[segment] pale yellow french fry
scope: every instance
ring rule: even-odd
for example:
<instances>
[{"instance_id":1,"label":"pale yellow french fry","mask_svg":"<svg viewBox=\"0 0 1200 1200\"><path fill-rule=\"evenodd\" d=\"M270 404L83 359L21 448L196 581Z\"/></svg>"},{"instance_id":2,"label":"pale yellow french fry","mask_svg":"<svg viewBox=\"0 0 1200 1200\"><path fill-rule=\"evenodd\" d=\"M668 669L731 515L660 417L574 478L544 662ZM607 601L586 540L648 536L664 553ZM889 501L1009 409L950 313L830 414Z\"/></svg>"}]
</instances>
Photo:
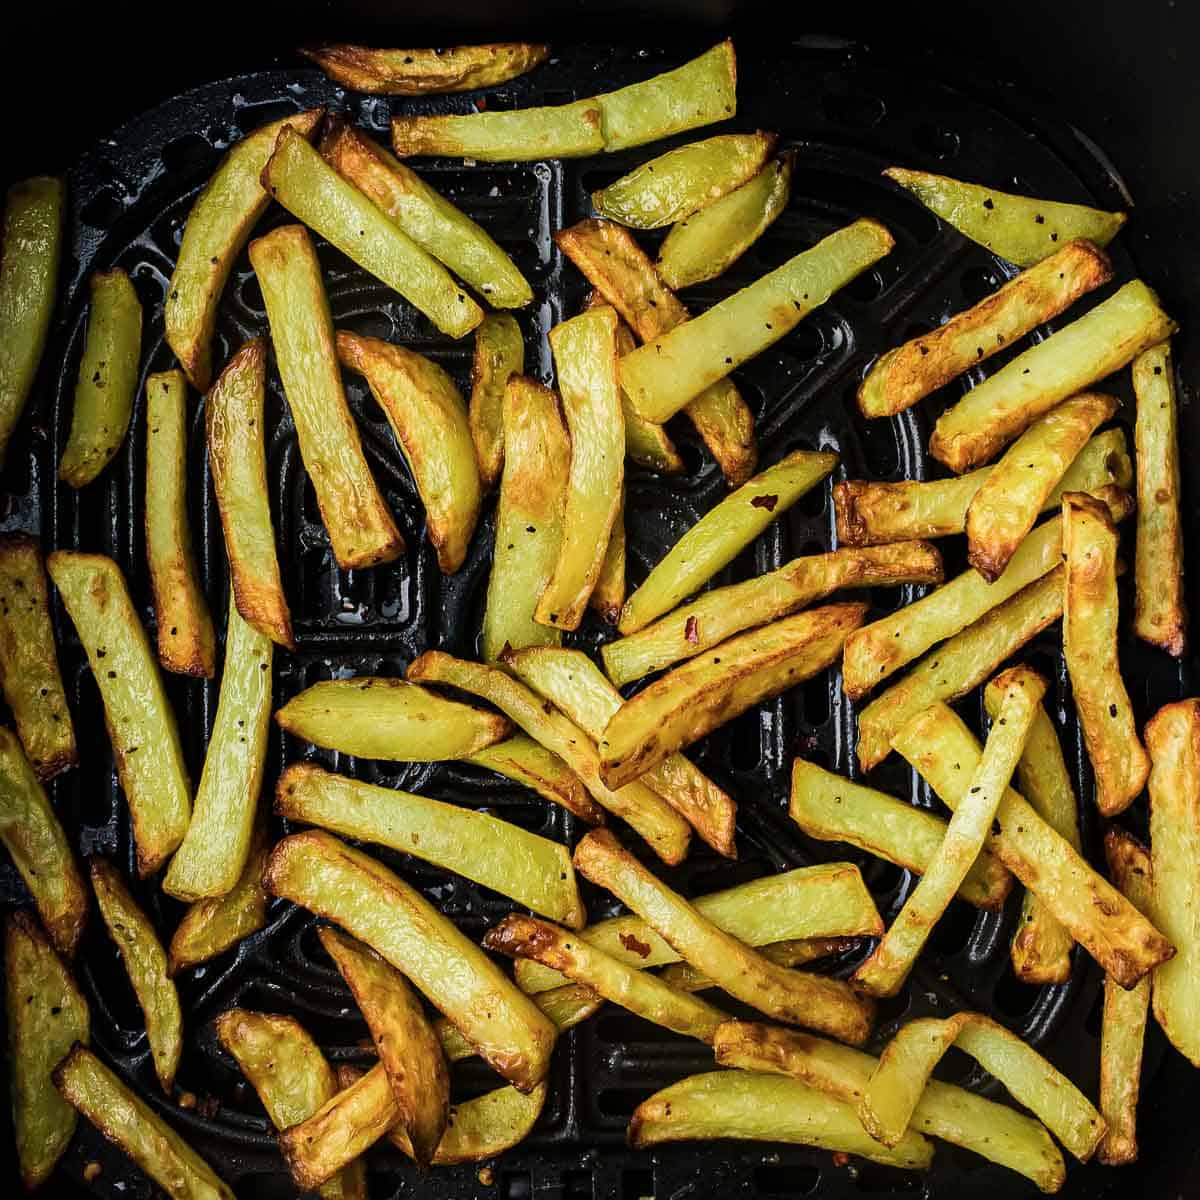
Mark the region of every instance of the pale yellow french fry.
<instances>
[{"instance_id":1,"label":"pale yellow french fry","mask_svg":"<svg viewBox=\"0 0 1200 1200\"><path fill-rule=\"evenodd\" d=\"M858 947L858 938L817 938L813 939L794 939L768 944L757 948L759 953L769 961L783 967L798 967ZM681 991L694 992L712 989L718 986L712 979L687 962L676 962L663 967L658 973L658 978L668 985Z\"/></svg>"},{"instance_id":2,"label":"pale yellow french fry","mask_svg":"<svg viewBox=\"0 0 1200 1200\"><path fill-rule=\"evenodd\" d=\"M499 479L505 455L503 415L504 396L510 379L524 373L524 341L516 319L509 313L488 313L476 328L468 419L481 478L488 488Z\"/></svg>"},{"instance_id":3,"label":"pale yellow french fry","mask_svg":"<svg viewBox=\"0 0 1200 1200\"><path fill-rule=\"evenodd\" d=\"M603 824L605 811L592 799L583 782L560 757L523 733L518 733L465 757L462 761L496 772L533 790L546 799L561 806L589 824Z\"/></svg>"},{"instance_id":4,"label":"pale yellow french fry","mask_svg":"<svg viewBox=\"0 0 1200 1200\"><path fill-rule=\"evenodd\" d=\"M319 66L330 78L354 91L368 94L413 96L468 91L504 83L530 71L548 57L551 48L546 44L511 42L428 49L383 49L340 43L301 48L299 52Z\"/></svg>"}]
</instances>

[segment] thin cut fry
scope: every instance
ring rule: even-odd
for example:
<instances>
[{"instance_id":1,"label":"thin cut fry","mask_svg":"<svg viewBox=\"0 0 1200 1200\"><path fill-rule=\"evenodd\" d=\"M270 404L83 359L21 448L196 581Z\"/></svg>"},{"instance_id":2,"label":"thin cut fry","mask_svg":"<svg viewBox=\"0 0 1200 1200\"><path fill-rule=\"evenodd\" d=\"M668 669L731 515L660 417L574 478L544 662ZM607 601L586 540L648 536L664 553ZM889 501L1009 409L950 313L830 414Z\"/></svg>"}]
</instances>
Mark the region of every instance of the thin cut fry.
<instances>
[{"instance_id":1,"label":"thin cut fry","mask_svg":"<svg viewBox=\"0 0 1200 1200\"><path fill-rule=\"evenodd\" d=\"M381 49L349 44L329 44L299 49L300 53L312 61L333 80L355 91L369 94L414 96L469 91L504 83L532 70L549 56L550 47L546 44L509 42L430 49Z\"/></svg>"},{"instance_id":2,"label":"thin cut fry","mask_svg":"<svg viewBox=\"0 0 1200 1200\"><path fill-rule=\"evenodd\" d=\"M604 811L590 796L582 780L555 754L523 733L519 733L465 757L463 761L493 771L532 789L544 798L561 806L589 824L603 823Z\"/></svg>"},{"instance_id":3,"label":"thin cut fry","mask_svg":"<svg viewBox=\"0 0 1200 1200\"><path fill-rule=\"evenodd\" d=\"M588 603L590 608L597 612L605 623L612 625L617 623L626 595L626 535L623 500L613 524L608 543L598 576Z\"/></svg>"},{"instance_id":4,"label":"thin cut fry","mask_svg":"<svg viewBox=\"0 0 1200 1200\"><path fill-rule=\"evenodd\" d=\"M858 938L816 938L812 939L791 939L758 947L758 952L769 961L783 967L799 967L856 948L860 942ZM714 981L686 962L677 962L668 965L658 972L658 978L679 991L694 992L712 989L718 986Z\"/></svg>"},{"instance_id":5,"label":"thin cut fry","mask_svg":"<svg viewBox=\"0 0 1200 1200\"><path fill-rule=\"evenodd\" d=\"M524 374L524 341L516 319L508 313L488 313L475 331L475 338L468 420L481 478L486 487L491 487L499 479L505 453L503 414L504 397L510 378Z\"/></svg>"}]
</instances>

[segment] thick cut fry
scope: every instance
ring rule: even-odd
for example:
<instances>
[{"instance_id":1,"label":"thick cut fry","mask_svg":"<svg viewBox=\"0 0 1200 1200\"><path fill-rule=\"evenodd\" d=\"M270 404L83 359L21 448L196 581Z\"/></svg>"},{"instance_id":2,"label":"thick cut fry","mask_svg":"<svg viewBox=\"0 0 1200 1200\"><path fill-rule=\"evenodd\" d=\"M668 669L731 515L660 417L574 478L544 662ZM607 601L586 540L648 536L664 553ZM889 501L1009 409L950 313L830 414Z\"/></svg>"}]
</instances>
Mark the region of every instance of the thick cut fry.
<instances>
[{"instance_id":1,"label":"thick cut fry","mask_svg":"<svg viewBox=\"0 0 1200 1200\"><path fill-rule=\"evenodd\" d=\"M874 996L893 996L901 987L934 928L982 850L998 807L1014 773L1046 689L1045 680L1027 667L1016 667L999 675L995 681L1004 693L1001 707L965 796L955 809L942 841L918 883L873 953L854 973L855 986Z\"/></svg>"},{"instance_id":2,"label":"thick cut fry","mask_svg":"<svg viewBox=\"0 0 1200 1200\"><path fill-rule=\"evenodd\" d=\"M206 436L209 468L220 514L235 601L242 619L278 645L295 649L290 614L281 579L267 485L263 415L265 394L266 346L260 337L247 342L232 358L205 399Z\"/></svg>"},{"instance_id":3,"label":"thick cut fry","mask_svg":"<svg viewBox=\"0 0 1200 1200\"><path fill-rule=\"evenodd\" d=\"M732 996L780 1020L813 1028L858 1045L869 1035L874 1010L870 1001L854 995L844 982L783 968L768 960L709 920L693 905L662 883L625 850L609 830L594 830L575 847L575 868L592 882L609 890L645 921L685 959Z\"/></svg>"},{"instance_id":4,"label":"thick cut fry","mask_svg":"<svg viewBox=\"0 0 1200 1200\"><path fill-rule=\"evenodd\" d=\"M1083 1094L1043 1057L1008 1030L980 1014L966 1012L944 1020L929 1018L912 1021L901 1028L887 1045L857 1107L868 1132L886 1144L895 1146L905 1134L934 1066L953 1044L975 1059L1006 1088L1013 1097L1032 1111L1079 1161L1088 1161L1106 1129L1104 1120Z\"/></svg>"},{"instance_id":5,"label":"thick cut fry","mask_svg":"<svg viewBox=\"0 0 1200 1200\"><path fill-rule=\"evenodd\" d=\"M640 782L614 790L601 779L599 754L593 741L561 712L540 700L531 690L500 669L458 660L439 651L428 651L412 663L407 671L410 680L446 684L488 700L513 720L525 732L561 758L580 777L596 804L629 823L664 861L675 865L686 856L691 831L689 825L658 795Z\"/></svg>"},{"instance_id":6,"label":"thick cut fry","mask_svg":"<svg viewBox=\"0 0 1200 1200\"><path fill-rule=\"evenodd\" d=\"M601 652L609 677L617 687L685 659L693 658L739 632L783 618L841 589L891 586L906 583L940 583L943 577L941 554L929 543L915 542L863 549L851 548L795 559L774 571L746 581L707 591L633 634L602 646Z\"/></svg>"},{"instance_id":7,"label":"thick cut fry","mask_svg":"<svg viewBox=\"0 0 1200 1200\"><path fill-rule=\"evenodd\" d=\"M276 201L372 275L406 298L442 332L456 338L463 336L482 321L483 311L459 286L442 265L356 186L342 177L303 136L285 126L263 171L262 183Z\"/></svg>"},{"instance_id":8,"label":"thick cut fry","mask_svg":"<svg viewBox=\"0 0 1200 1200\"><path fill-rule=\"evenodd\" d=\"M483 943L486 948L520 959L533 960L591 988L598 995L653 1023L709 1044L726 1015L711 1005L685 992L676 990L650 973L641 971L607 955L576 936L548 922L514 913L488 931Z\"/></svg>"},{"instance_id":9,"label":"thick cut fry","mask_svg":"<svg viewBox=\"0 0 1200 1200\"><path fill-rule=\"evenodd\" d=\"M621 696L590 659L580 651L555 648L532 648L505 656L505 665L527 684L558 707L591 738L599 740L612 717L624 703ZM670 803L714 850L729 857L736 857L735 841L736 803L682 755L674 755L646 774L643 782Z\"/></svg>"},{"instance_id":10,"label":"thick cut fry","mask_svg":"<svg viewBox=\"0 0 1200 1200\"><path fill-rule=\"evenodd\" d=\"M139 873L143 878L156 872L184 838L191 814L190 786L174 716L153 655L119 567L106 556L57 550L49 556L47 567L83 645L104 705L106 723L121 786L132 818Z\"/></svg>"},{"instance_id":11,"label":"thick cut fry","mask_svg":"<svg viewBox=\"0 0 1200 1200\"><path fill-rule=\"evenodd\" d=\"M850 781L797 757L793 762L789 814L805 834L819 840L847 843L921 875L934 859L946 835L947 823L936 815L868 787ZM1000 909L1012 886L1012 877L989 848L984 847L960 885L958 896L981 909Z\"/></svg>"},{"instance_id":12,"label":"thick cut fry","mask_svg":"<svg viewBox=\"0 0 1200 1200\"><path fill-rule=\"evenodd\" d=\"M469 91L503 83L529 72L548 57L551 48L545 44L509 42L430 49L380 49L350 44L329 44L300 49L300 53L312 61L333 80L355 91L369 94L414 96Z\"/></svg>"},{"instance_id":13,"label":"thick cut fry","mask_svg":"<svg viewBox=\"0 0 1200 1200\"><path fill-rule=\"evenodd\" d=\"M487 1062L518 1087L528 1091L545 1076L556 1033L554 1026L469 939L415 891L383 866L325 832L313 831L287 837L274 848L263 876L267 889L335 922L374 949L399 970L443 1013L451 1018Z\"/></svg>"},{"instance_id":14,"label":"thick cut fry","mask_svg":"<svg viewBox=\"0 0 1200 1200\"><path fill-rule=\"evenodd\" d=\"M489 313L476 329L468 416L468 420L480 475L485 486L490 487L499 479L505 456L505 442L503 418L504 397L510 380L524 372L524 341L516 319L508 313Z\"/></svg>"},{"instance_id":15,"label":"thick cut fry","mask_svg":"<svg viewBox=\"0 0 1200 1200\"><path fill-rule=\"evenodd\" d=\"M600 743L602 776L609 786L620 786L638 778L675 753L764 700L775 697L835 663L848 633L860 624L868 606L849 602L808 611L739 635L667 673L626 702L611 720Z\"/></svg>"},{"instance_id":16,"label":"thick cut fry","mask_svg":"<svg viewBox=\"0 0 1200 1200\"><path fill-rule=\"evenodd\" d=\"M626 595L626 534L623 501L614 521L600 571L588 603L590 608L596 611L605 623L612 625L617 623Z\"/></svg>"},{"instance_id":17,"label":"thick cut fry","mask_svg":"<svg viewBox=\"0 0 1200 1200\"><path fill-rule=\"evenodd\" d=\"M882 1146L864 1131L852 1107L795 1079L744 1071L723 1071L691 1076L656 1093L634 1110L627 1135L630 1146L639 1149L677 1141L734 1139L798 1144L851 1154L893 1167L922 1170L932 1165L933 1145L919 1133L909 1133L893 1148Z\"/></svg>"},{"instance_id":18,"label":"thick cut fry","mask_svg":"<svg viewBox=\"0 0 1200 1200\"><path fill-rule=\"evenodd\" d=\"M404 550L404 541L371 474L347 404L338 367L333 326L316 255L309 237L302 225L282 226L250 244L249 255L264 297L278 369L296 429L301 452L336 559L343 569L363 568L391 561Z\"/></svg>"},{"instance_id":19,"label":"thick cut fry","mask_svg":"<svg viewBox=\"0 0 1200 1200\"><path fill-rule=\"evenodd\" d=\"M118 453L128 431L138 379L143 314L139 298L127 274L117 267L109 271L95 273L89 278L90 302L86 339L76 384L70 434L59 465L58 478L76 490L92 482Z\"/></svg>"},{"instance_id":20,"label":"thick cut fry","mask_svg":"<svg viewBox=\"0 0 1200 1200\"><path fill-rule=\"evenodd\" d=\"M958 474L987 462L1036 420L1066 399L1125 366L1143 351L1168 337L1177 326L1161 309L1154 291L1136 279L1081 317L1006 363L939 418L930 442L930 453Z\"/></svg>"},{"instance_id":21,"label":"thick cut fry","mask_svg":"<svg viewBox=\"0 0 1200 1200\"><path fill-rule=\"evenodd\" d=\"M991 848L1010 871L1045 904L1046 908L1097 961L1126 988L1174 954L1171 943L1106 880L1091 869L1079 854L1021 797L1010 789L1002 798L996 816L1000 831L990 839ZM953 809L961 802L981 756L978 743L958 715L944 704L934 704L907 725L894 742L895 749L917 769L947 806Z\"/></svg>"},{"instance_id":22,"label":"thick cut fry","mask_svg":"<svg viewBox=\"0 0 1200 1200\"><path fill-rule=\"evenodd\" d=\"M765 947L787 940L837 936L877 936L883 932L882 920L856 866L848 863L835 863L794 870L757 879L735 887L695 898L691 903L704 918L748 946ZM592 924L580 933L581 939L626 963L645 969L679 962L680 955L641 918L629 914ZM538 993L567 983L563 976L533 963L517 963L516 980L526 992Z\"/></svg>"},{"instance_id":23,"label":"thick cut fry","mask_svg":"<svg viewBox=\"0 0 1200 1200\"><path fill-rule=\"evenodd\" d=\"M320 942L340 970L368 1026L382 1065L385 1069L400 1116L399 1123L410 1143L415 1161L422 1167L427 1166L446 1127L449 1105L449 1072L441 1048L419 1001L398 971L366 946L326 926L319 931Z\"/></svg>"},{"instance_id":24,"label":"thick cut fry","mask_svg":"<svg viewBox=\"0 0 1200 1200\"><path fill-rule=\"evenodd\" d=\"M724 134L683 145L648 161L591 196L593 206L600 215L637 229L654 229L681 220L735 190L759 173L774 149L776 135L760 132L755 133Z\"/></svg>"},{"instance_id":25,"label":"thick cut fry","mask_svg":"<svg viewBox=\"0 0 1200 1200\"><path fill-rule=\"evenodd\" d=\"M172 1128L138 1097L91 1051L77 1044L52 1075L60 1093L108 1139L119 1147L156 1183L174 1200L236 1200L233 1191L219 1179L210 1167Z\"/></svg>"},{"instance_id":26,"label":"thick cut fry","mask_svg":"<svg viewBox=\"0 0 1200 1200\"><path fill-rule=\"evenodd\" d=\"M1117 565L1117 532L1106 507L1085 494L1069 493L1064 497L1062 546L1065 569L1063 592L1063 641L1065 662L1071 679L1073 696L1095 777L1095 801L1101 813L1111 817L1127 808L1143 789L1151 764L1139 740L1131 705L1120 671L1117 648L1118 600L1116 587Z\"/></svg>"},{"instance_id":27,"label":"thick cut fry","mask_svg":"<svg viewBox=\"0 0 1200 1200\"><path fill-rule=\"evenodd\" d=\"M859 713L857 754L861 768L868 771L887 757L893 747L893 740L907 722L935 703L958 698L977 686L1040 632L1062 616L1064 568L1059 565L1019 591L927 655L908 675L878 696Z\"/></svg>"},{"instance_id":28,"label":"thick cut fry","mask_svg":"<svg viewBox=\"0 0 1200 1200\"><path fill-rule=\"evenodd\" d=\"M835 483L833 491L839 542L848 546L868 546L919 538L938 538L964 532L970 502L995 468L987 466L961 476L936 481L887 483L853 480ZM1133 473L1123 431L1114 427L1089 440L1044 504L1043 511L1060 508L1064 492L1078 491L1096 494L1111 484L1127 490L1132 485Z\"/></svg>"},{"instance_id":29,"label":"thick cut fry","mask_svg":"<svg viewBox=\"0 0 1200 1200\"><path fill-rule=\"evenodd\" d=\"M0 535L0 682L28 760L38 778L45 781L79 763L74 729L63 686L49 610L45 571L40 545L36 538L21 534Z\"/></svg>"},{"instance_id":30,"label":"thick cut fry","mask_svg":"<svg viewBox=\"0 0 1200 1200\"><path fill-rule=\"evenodd\" d=\"M1028 1177L1045 1193L1058 1192L1065 1180L1065 1164L1057 1147L1039 1121L959 1087L930 1079L921 1093L909 1124L910 1130L949 1141ZM880 1060L864 1052L794 1030L743 1021L728 1021L718 1029L713 1049L719 1065L789 1076L856 1108Z\"/></svg>"},{"instance_id":31,"label":"thick cut fry","mask_svg":"<svg viewBox=\"0 0 1200 1200\"><path fill-rule=\"evenodd\" d=\"M809 313L891 250L894 241L886 229L875 220L863 219L831 234L816 245L695 318L654 339L620 361L621 382L637 412L648 419L662 423L700 393L787 334Z\"/></svg>"},{"instance_id":32,"label":"thick cut fry","mask_svg":"<svg viewBox=\"0 0 1200 1200\"><path fill-rule=\"evenodd\" d=\"M568 483L562 507L562 533L557 559L533 615L537 623L568 630L578 628L602 566L609 538L622 503L625 436L616 368L616 314L610 307L600 307L555 326L549 333L571 446Z\"/></svg>"},{"instance_id":33,"label":"thick cut fry","mask_svg":"<svg viewBox=\"0 0 1200 1200\"><path fill-rule=\"evenodd\" d=\"M590 824L604 823L604 811L590 796L582 780L555 754L525 734L520 733L465 757L463 761L493 771L519 783Z\"/></svg>"},{"instance_id":34,"label":"thick cut fry","mask_svg":"<svg viewBox=\"0 0 1200 1200\"><path fill-rule=\"evenodd\" d=\"M309 1118L339 1091L335 1074L311 1036L294 1018L233 1008L221 1014L214 1023L220 1044L232 1055L258 1095L276 1129L283 1131ZM365 1163L356 1160L319 1189L320 1200L366 1200Z\"/></svg>"},{"instance_id":35,"label":"thick cut fry","mask_svg":"<svg viewBox=\"0 0 1200 1200\"><path fill-rule=\"evenodd\" d=\"M870 418L898 414L1067 309L1083 295L1109 281L1113 272L1107 256L1088 241L1074 241L1006 283L999 290L930 332L917 337L881 356L858 389L857 398L861 413Z\"/></svg>"},{"instance_id":36,"label":"thick cut fry","mask_svg":"<svg viewBox=\"0 0 1200 1200\"><path fill-rule=\"evenodd\" d=\"M262 127L234 145L195 202L189 214L164 307L165 337L193 387L206 392L212 377L211 346L218 304L230 271L271 199L259 179L274 149L280 131L286 125L307 139L312 137L325 112L320 108L298 113Z\"/></svg>"},{"instance_id":37,"label":"thick cut fry","mask_svg":"<svg viewBox=\"0 0 1200 1200\"><path fill-rule=\"evenodd\" d=\"M1144 351L1134 360L1132 375L1137 404L1135 440L1138 469L1138 508L1135 576L1136 602L1133 628L1137 636L1178 658L1184 655L1187 639L1187 615L1183 581L1183 527L1181 517L1180 459L1177 426L1175 374L1168 341Z\"/></svg>"},{"instance_id":38,"label":"thick cut fry","mask_svg":"<svg viewBox=\"0 0 1200 1200\"><path fill-rule=\"evenodd\" d=\"M1153 918L1175 947L1175 957L1157 969L1153 978L1153 1007L1155 1017L1170 1041L1195 1067L1200 1065L1200 903L1197 899L1196 865L1200 860L1200 701L1192 699L1163 706L1147 725L1146 734L1152 765L1149 780Z\"/></svg>"},{"instance_id":39,"label":"thick cut fry","mask_svg":"<svg viewBox=\"0 0 1200 1200\"><path fill-rule=\"evenodd\" d=\"M36 177L15 184L6 192L0 237L0 467L4 462L7 446L30 392L44 351L56 296L62 240L65 187L62 178Z\"/></svg>"},{"instance_id":40,"label":"thick cut fry","mask_svg":"<svg viewBox=\"0 0 1200 1200\"><path fill-rule=\"evenodd\" d=\"M818 938L814 939L791 939L758 947L758 952L769 961L784 967L797 967L856 948L858 944L858 938ZM716 988L717 984L690 964L683 962L668 964L656 976L670 986L682 991L695 992Z\"/></svg>"},{"instance_id":41,"label":"thick cut fry","mask_svg":"<svg viewBox=\"0 0 1200 1200\"><path fill-rule=\"evenodd\" d=\"M273 643L242 620L231 597L227 621L225 651L218 708L187 833L169 866L162 884L164 892L188 902L226 894L236 886L248 859L264 771L271 716Z\"/></svg>"},{"instance_id":42,"label":"thick cut fry","mask_svg":"<svg viewBox=\"0 0 1200 1200\"><path fill-rule=\"evenodd\" d=\"M87 1004L77 985L34 919L23 911L14 911L5 920L5 967L9 1066L16 1153L23 1185L30 1192L47 1180L72 1137L76 1123L75 1110L57 1093L50 1074L76 1043L88 1045L90 1024Z\"/></svg>"},{"instance_id":43,"label":"thick cut fry","mask_svg":"<svg viewBox=\"0 0 1200 1200\"><path fill-rule=\"evenodd\" d=\"M319 826L342 836L384 845L457 873L572 928L581 928L586 919L567 848L490 815L392 788L379 787L337 775L310 764L294 763L285 770L276 787L276 814L288 819Z\"/></svg>"},{"instance_id":44,"label":"thick cut fry","mask_svg":"<svg viewBox=\"0 0 1200 1200\"><path fill-rule=\"evenodd\" d=\"M657 268L663 282L675 290L717 278L737 261L786 208L789 198L794 154L789 150L767 164L758 174L728 195L679 221L670 230L659 252Z\"/></svg>"}]
</instances>

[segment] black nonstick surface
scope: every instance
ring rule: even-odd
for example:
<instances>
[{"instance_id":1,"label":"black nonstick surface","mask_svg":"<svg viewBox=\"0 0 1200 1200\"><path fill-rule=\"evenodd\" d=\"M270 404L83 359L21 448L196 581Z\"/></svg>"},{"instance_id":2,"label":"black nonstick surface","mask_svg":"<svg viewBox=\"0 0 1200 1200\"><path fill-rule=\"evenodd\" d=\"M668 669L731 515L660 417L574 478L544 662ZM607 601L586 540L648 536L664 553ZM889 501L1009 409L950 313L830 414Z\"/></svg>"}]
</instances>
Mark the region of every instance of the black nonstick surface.
<instances>
[{"instance_id":1,"label":"black nonstick surface","mask_svg":"<svg viewBox=\"0 0 1200 1200\"><path fill-rule=\"evenodd\" d=\"M878 176L894 160L1041 195L1122 206L1124 186L1098 150L1065 127L1029 122L927 73L917 76L844 44L820 39L741 53L737 128L772 128L798 153L790 209L726 276L685 294L696 310L709 305L860 214L881 218L897 238L894 252L736 376L756 415L764 465L801 446L839 451L838 477L927 478L941 470L925 453L932 420L962 388L956 384L896 421L865 424L851 404L854 387L874 355L992 291L1012 270L934 219ZM79 495L54 484L54 466L66 438L90 271L119 265L131 274L146 309L143 370L173 365L162 337L162 298L189 206L229 143L263 122L323 103L381 135L393 111L470 111L471 97L408 101L348 96L313 70L290 65L205 84L135 118L85 154L70 172L72 231L59 314L34 403L10 452L2 528L40 533L46 545L108 552L125 568L138 607L153 622L143 545L141 400L125 448L99 482ZM1032 1194L1024 1179L939 1143L933 1172L919 1176L784 1146L719 1143L632 1153L623 1146L628 1113L660 1086L712 1065L706 1050L611 1007L560 1042L547 1107L532 1138L496 1163L419 1174L390 1149L370 1155L372 1196L555 1198L858 1195L1001 1198ZM136 1003L99 921L93 921L77 960L98 1051L247 1197L293 1196L261 1107L211 1033L211 1018L232 1004L296 1014L335 1061L359 1061L366 1030L304 911L276 901L267 929L179 981L189 1036L174 1098L158 1091ZM438 574L412 484L382 416L357 378L346 383L369 458L411 547L404 558L376 571L340 572L331 557L277 379L269 382L266 437L281 558L300 649L276 657L277 705L319 678L397 672L428 647L474 655L491 547L490 509L459 575ZM787 767L797 752L853 776L854 709L829 673L706 738L696 759L738 798L740 862L731 866L700 847L667 878L691 895L801 863L853 858L889 920L912 888L909 874L843 848L807 841L786 819ZM1095 1097L1101 973L1080 951L1069 984L1038 989L1016 982L1006 962L1019 899L1002 914L982 914L954 902L903 994L882 1007L875 1049L907 1018L974 1008L991 1014L1031 1042ZM529 371L551 382L546 331L580 306L586 286L554 248L550 233L589 214L587 193L670 144L580 162L495 165L429 159L418 168L501 241L530 280L537 298L521 315ZM1143 1164L1118 1171L1072 1165L1066 1196L1193 1195L1191 1128L1200 1082L1153 1028L1148 1039L1141 1126ZM83 854L109 854L132 874L128 821L117 789L97 691L69 621L57 611L62 663L80 738L81 767L52 785L54 801ZM322 752L274 734L270 773L303 756L363 778L482 807L556 839L579 836L570 817L488 774L452 765L380 765ZM535 74L487 93L490 109L559 102L645 77L685 59L708 42L673 38L643 46L565 45ZM631 470L628 494L631 583L725 490L721 476L685 426L673 427L690 469L680 481ZM455 344L329 246L318 248L336 323L426 352L466 386L472 339ZM732 582L833 544L829 486L799 503L716 581ZM1086 846L1097 863L1100 831L1055 630L1023 654L1053 680L1049 703L1077 777ZM475 936L512 907L501 897L398 854L379 855ZM154 1195L142 1176L84 1123L48 1193L69 1196L93 1159L104 1166L91 1191L114 1199ZM225 556L204 462L200 401L192 419L193 528L213 612L226 606ZM1121 659L1140 720L1195 685L1184 667L1126 636ZM215 358L221 363L244 338L267 330L261 295L243 255L223 300ZM193 775L198 778L218 686L168 677ZM927 789L893 758L869 781L922 805L934 805ZM182 911L152 885L137 889L166 939ZM998 1087L964 1059L948 1058L938 1073L994 1095ZM454 1068L456 1098L495 1085L480 1064ZM9 866L0 867L0 904L21 904L23 889ZM873 593L877 615L914 599L919 588ZM1138 273L1124 242L1114 247L1118 285ZM591 616L574 643L590 649L607 635ZM584 885L592 918L612 912L610 898ZM1200 412L1184 405L1186 436L1200 445ZM1122 422L1131 433L1130 392L1121 377ZM1144 806L1123 820L1144 834ZM960 569L959 548L946 545L948 569ZM1200 516L1193 470L1188 512ZM835 969L847 974L862 955L850 954ZM262 229L291 218L273 210ZM977 704L962 711L978 727Z\"/></svg>"}]
</instances>

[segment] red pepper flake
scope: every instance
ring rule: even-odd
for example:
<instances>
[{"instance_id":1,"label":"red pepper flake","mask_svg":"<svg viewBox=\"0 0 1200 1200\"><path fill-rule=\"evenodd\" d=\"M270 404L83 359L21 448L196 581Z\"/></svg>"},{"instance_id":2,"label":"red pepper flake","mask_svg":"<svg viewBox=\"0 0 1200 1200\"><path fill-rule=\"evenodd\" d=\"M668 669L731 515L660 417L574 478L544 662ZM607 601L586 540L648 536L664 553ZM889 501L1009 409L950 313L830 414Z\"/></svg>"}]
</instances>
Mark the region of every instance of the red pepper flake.
<instances>
[{"instance_id":1,"label":"red pepper flake","mask_svg":"<svg viewBox=\"0 0 1200 1200\"><path fill-rule=\"evenodd\" d=\"M848 1165L850 1161L850 1157L847 1153L841 1152L833 1152L832 1157L835 1166L842 1167Z\"/></svg>"},{"instance_id":2,"label":"red pepper flake","mask_svg":"<svg viewBox=\"0 0 1200 1200\"><path fill-rule=\"evenodd\" d=\"M770 512L774 511L778 503L779 495L771 494L766 494L754 497L751 501L752 506L765 509Z\"/></svg>"},{"instance_id":3,"label":"red pepper flake","mask_svg":"<svg viewBox=\"0 0 1200 1200\"><path fill-rule=\"evenodd\" d=\"M693 615L687 618L685 629L685 638L687 642L694 645L699 643L698 623L696 617Z\"/></svg>"},{"instance_id":4,"label":"red pepper flake","mask_svg":"<svg viewBox=\"0 0 1200 1200\"><path fill-rule=\"evenodd\" d=\"M473 101L476 111L481 112L486 111L488 107L487 98L481 97Z\"/></svg>"},{"instance_id":5,"label":"red pepper flake","mask_svg":"<svg viewBox=\"0 0 1200 1200\"><path fill-rule=\"evenodd\" d=\"M643 958L649 957L651 949L650 944L640 941L634 934L628 933L621 933L618 938L625 949Z\"/></svg>"}]
</instances>

